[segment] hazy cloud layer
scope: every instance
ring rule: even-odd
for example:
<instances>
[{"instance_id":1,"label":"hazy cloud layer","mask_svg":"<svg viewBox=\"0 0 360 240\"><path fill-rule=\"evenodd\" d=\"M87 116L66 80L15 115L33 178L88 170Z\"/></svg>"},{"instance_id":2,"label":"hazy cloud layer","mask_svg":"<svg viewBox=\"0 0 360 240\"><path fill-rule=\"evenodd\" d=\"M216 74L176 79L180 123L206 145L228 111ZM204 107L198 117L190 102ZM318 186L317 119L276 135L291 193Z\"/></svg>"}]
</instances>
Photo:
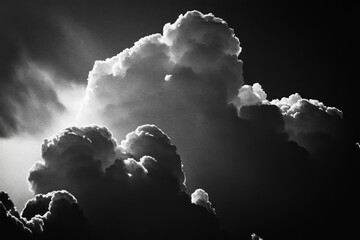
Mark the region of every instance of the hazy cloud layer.
<instances>
[{"instance_id":1,"label":"hazy cloud layer","mask_svg":"<svg viewBox=\"0 0 360 240\"><path fill-rule=\"evenodd\" d=\"M170 139L167 135L154 125L143 125L127 135L121 144L117 144L110 131L103 127L92 126L79 128L75 127L66 129L53 138L45 140L42 147L43 160L34 165L29 174L29 181L33 190L36 194L61 189L67 190L76 196L82 209L89 223L93 228L92 234L103 239L111 239L115 236L127 239L140 239L147 237L162 239L183 239L188 237L201 238L223 239L227 236L221 228L208 200L208 194L202 189L200 199L206 195L206 199L198 200L193 204L184 184L185 175L182 170L181 159ZM40 195L27 203L22 215L28 219L36 215L35 209L42 212L49 200Z\"/></svg>"},{"instance_id":2,"label":"hazy cloud layer","mask_svg":"<svg viewBox=\"0 0 360 240\"><path fill-rule=\"evenodd\" d=\"M53 86L52 80L39 68L36 65L22 62L15 66L13 71L7 74L1 73L0 78L0 137L9 137L19 132L34 134L43 131L52 121L54 117L54 113L58 115L65 111L65 106L60 102L57 94Z\"/></svg>"},{"instance_id":3,"label":"hazy cloud layer","mask_svg":"<svg viewBox=\"0 0 360 240\"><path fill-rule=\"evenodd\" d=\"M0 45L0 138L8 138L18 133L28 133L32 135L42 133L55 121L59 114L66 110L64 104L59 100L58 91L70 84L80 84L84 85L86 76L93 61L95 50L85 49L84 45L98 50L92 36L83 28L74 23L69 17L65 17L67 9L46 1L38 1L34 3L14 0L16 1L5 1L0 10L0 26L2 30Z\"/></svg>"}]
</instances>

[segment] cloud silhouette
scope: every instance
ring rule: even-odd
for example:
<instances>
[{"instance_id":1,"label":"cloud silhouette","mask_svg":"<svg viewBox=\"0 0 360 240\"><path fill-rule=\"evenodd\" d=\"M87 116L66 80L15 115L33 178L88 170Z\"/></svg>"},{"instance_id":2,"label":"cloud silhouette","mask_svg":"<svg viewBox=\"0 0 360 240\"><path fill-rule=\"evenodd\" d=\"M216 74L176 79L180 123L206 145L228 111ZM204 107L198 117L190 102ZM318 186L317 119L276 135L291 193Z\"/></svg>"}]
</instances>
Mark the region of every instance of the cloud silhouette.
<instances>
[{"instance_id":1,"label":"cloud silhouette","mask_svg":"<svg viewBox=\"0 0 360 240\"><path fill-rule=\"evenodd\" d=\"M77 239L80 237L88 237L89 229L86 221L81 210L79 208L76 198L66 191L63 190L50 192L44 195L40 194L35 196L35 198L28 201L21 215L17 211L8 195L4 192L0 192L0 215L2 228L1 229L1 235L12 238L15 237L21 237L21 239Z\"/></svg>"},{"instance_id":2,"label":"cloud silhouette","mask_svg":"<svg viewBox=\"0 0 360 240\"><path fill-rule=\"evenodd\" d=\"M31 239L32 233L32 231L26 226L26 222L22 221L19 214L16 210L13 203L7 193L1 191L0 194L0 211L1 233L0 231L1 236L6 237L10 236L13 237L17 237L23 239Z\"/></svg>"},{"instance_id":3,"label":"cloud silhouette","mask_svg":"<svg viewBox=\"0 0 360 240\"><path fill-rule=\"evenodd\" d=\"M221 228L213 210L209 211L210 203L205 201L209 206L197 203L193 204L190 196L186 194L185 178L180 157L170 139L164 132L154 125L143 125L128 134L125 139L119 145L107 128L95 126L67 128L53 138L44 140L42 151L43 160L36 163L29 173L29 181L33 190L37 194L62 189L69 191L76 196L82 209L90 224L95 229L92 234L107 239L111 239L115 236L134 239L140 239L147 236L162 239L182 239L190 235L194 237L210 237L221 240L227 236ZM28 202L22 214L28 219L39 214L43 214L48 204L51 209L47 195L39 195ZM67 202L77 202L72 196Z\"/></svg>"}]
</instances>

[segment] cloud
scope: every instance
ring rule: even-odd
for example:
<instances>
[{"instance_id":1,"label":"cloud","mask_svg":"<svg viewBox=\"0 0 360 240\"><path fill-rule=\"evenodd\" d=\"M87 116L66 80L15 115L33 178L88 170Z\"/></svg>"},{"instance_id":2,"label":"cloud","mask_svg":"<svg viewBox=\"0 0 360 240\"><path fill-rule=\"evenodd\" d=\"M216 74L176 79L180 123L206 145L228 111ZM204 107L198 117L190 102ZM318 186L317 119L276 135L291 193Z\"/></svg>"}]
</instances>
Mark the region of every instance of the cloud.
<instances>
[{"instance_id":1,"label":"cloud","mask_svg":"<svg viewBox=\"0 0 360 240\"><path fill-rule=\"evenodd\" d=\"M150 35L139 40L131 47L114 56L102 61L96 61L92 70L89 74L86 95L80 117L82 123L98 123L108 126L119 140L138 126L150 123L161 127L172 139L184 162L184 170L187 174L187 189L195 190L197 185L203 186L210 193L218 215L224 224L228 227L231 238L247 238L255 231L265 238L279 238L279 233L294 235L300 238L315 238L322 235L331 236L342 229L329 227L332 223L339 222L340 211L331 211L333 205L343 205L347 198L354 198L352 191L356 177L350 166L355 166L354 157L344 158L345 152L354 153L354 143L348 129L342 127L345 123L340 110L327 106L316 100L304 99L296 94L288 99L270 101L260 84L243 85L242 63L238 58L241 51L239 40L225 21L212 15L191 11L179 17L173 24L166 24L161 34ZM142 176L148 176L140 164L129 159L128 168ZM161 153L149 162L153 166L159 166L162 156L176 159L175 155ZM108 171L112 173L118 172L125 162L117 161ZM160 146L171 149L164 141L151 136L152 141L156 139L155 149ZM145 143L136 152L149 156L147 148ZM177 179L182 179L179 164L174 164ZM350 209L355 205L350 204L342 216L352 216ZM317 229L312 229L319 221L321 226ZM350 141L353 148L346 147ZM129 156L135 160L141 157ZM329 186L334 183L333 192ZM135 132L132 136L141 136ZM330 211L335 215L329 216Z\"/></svg>"},{"instance_id":2,"label":"cloud","mask_svg":"<svg viewBox=\"0 0 360 240\"><path fill-rule=\"evenodd\" d=\"M301 239L331 238L338 235L343 238L355 234L356 222L352 221L358 214L356 190L358 180L359 152L350 128L346 124L346 114L317 100L305 99L296 94L284 99L270 101L260 84L243 85L242 63L238 58L241 51L239 40L225 21L212 15L192 11L178 17L174 24L166 24L161 34L150 35L141 39L130 48L104 61L97 61L89 74L86 95L80 115L81 124L95 123L108 126L113 132L101 127L72 127L45 141L42 150L42 160L35 164L28 175L32 190L41 196L32 201L36 207L27 206L27 214L32 217L27 222L2 204L0 215L11 225L31 233L44 231L46 224L41 216L48 212L49 191L64 189L74 194L89 223L94 237L109 239L114 236L136 238L150 235L161 239L208 238L221 238L225 236L216 217L212 212L208 196L200 190L193 193L194 199L185 192L195 190L200 185L209 192L219 218L228 229L231 238L248 238L254 231L266 239L281 239L291 235ZM13 41L3 40L11 53L0 59L8 71L1 72L9 84L20 91L18 95L1 86L0 108L4 113L0 123L1 134L6 137L18 131L41 130L42 126L26 119L42 119L44 126L53 119L51 111L61 112L68 107L50 82L35 70L44 69L51 75L74 83L79 65L64 61L62 57L49 61L49 56L63 54L65 48L56 48L58 41L51 41L52 36L71 37L76 33L62 24L61 32L50 22L39 17L18 29L33 29L36 34L43 31L50 33L47 38L38 40L27 31L19 35L19 42L29 42L23 53ZM24 92L24 79L13 73L24 52L28 60L16 69L27 72L24 76L36 75L35 85ZM65 208L75 206L70 196L61 201ZM13 102L21 109L21 117L11 109ZM43 101L45 109L39 111L32 106ZM53 70L53 65L60 65L59 70ZM119 145L115 139L124 139ZM27 68L29 62L34 63L31 68ZM35 94L38 89L42 89L41 93ZM348 228L341 227L345 222Z\"/></svg>"},{"instance_id":3,"label":"cloud","mask_svg":"<svg viewBox=\"0 0 360 240\"><path fill-rule=\"evenodd\" d=\"M28 201L22 213L22 217L26 218L30 222L34 222L34 218L43 222L41 228L42 232L39 234L45 239L63 239L64 237L72 239L77 239L80 237L89 237L88 233L89 231L88 226L82 211L79 207L76 198L67 191L62 190L60 191L56 191L50 192L44 195L36 195L35 198ZM44 213L45 208L48 210Z\"/></svg>"},{"instance_id":4,"label":"cloud","mask_svg":"<svg viewBox=\"0 0 360 240\"><path fill-rule=\"evenodd\" d=\"M44 214L47 208L52 209L52 205L49 199L50 194L40 195L58 189L67 190L76 196L83 211L93 229L94 236L101 236L106 239L116 236L137 239L147 236L165 239L170 236L175 239L182 239L190 234L195 237L214 237L221 240L225 236L213 211L207 211L207 206L200 204L192 204L190 195L186 195L185 178L180 157L170 139L164 132L154 125L143 125L128 134L125 139L119 145L109 130L103 127L93 126L68 128L61 132L53 138L45 139L42 148L42 154L43 160L36 163L29 173L29 181L34 192L39 195L28 202L22 214L25 218L30 219L37 214ZM77 203L76 199L71 195L64 196L61 192L51 197L52 201L61 197L66 198L67 202Z\"/></svg>"},{"instance_id":5,"label":"cloud","mask_svg":"<svg viewBox=\"0 0 360 240\"><path fill-rule=\"evenodd\" d=\"M47 126L53 121L54 113L61 113L65 111L65 106L60 102L56 92L48 78L37 66L30 64L20 64L13 73L3 76L0 82L0 137L9 137L19 132L34 134L43 131L45 126Z\"/></svg>"},{"instance_id":6,"label":"cloud","mask_svg":"<svg viewBox=\"0 0 360 240\"><path fill-rule=\"evenodd\" d=\"M263 239L259 237L259 236L254 233L254 234L251 235L251 239L254 240L263 240Z\"/></svg>"},{"instance_id":7,"label":"cloud","mask_svg":"<svg viewBox=\"0 0 360 240\"><path fill-rule=\"evenodd\" d=\"M66 82L82 82L88 71L88 68L93 61L93 57L89 57L94 50L84 49L82 44L95 47L94 37L84 28L75 23L69 13L68 3L64 3L62 6L44 2L39 3L35 6L29 3L25 3L21 6L16 2L9 2L3 6L4 11L1 17L2 22L8 22L1 25L4 31L4 36L1 40L1 49L5 54L1 56L0 60L5 70L12 71L24 56L36 64L45 68L61 81ZM81 37L87 37L79 42ZM10 72L7 72L5 76Z\"/></svg>"},{"instance_id":8,"label":"cloud","mask_svg":"<svg viewBox=\"0 0 360 240\"><path fill-rule=\"evenodd\" d=\"M74 179L87 178L86 173L79 170L84 167L90 174L100 174L102 169L106 167L115 159L117 142L112 136L108 129L95 126L88 127L80 128L76 127L68 128L61 132L52 139L45 139L42 148L42 153L43 161L36 162L29 176L29 180L32 184L33 190L37 193L46 193L53 190L60 189L67 189L66 186L73 184ZM52 179L50 182L48 178ZM88 176L90 179L92 176Z\"/></svg>"},{"instance_id":9,"label":"cloud","mask_svg":"<svg viewBox=\"0 0 360 240\"><path fill-rule=\"evenodd\" d=\"M176 148L171 142L169 137L162 131L154 125L144 125L139 127L134 131L126 135L126 139L121 142L121 147L123 151L140 160L141 166L146 159L141 158L144 156L151 156L156 162L156 164L163 168L170 173L176 177L182 189L185 189L185 177L184 173L182 169L182 165L180 157L176 152Z\"/></svg>"},{"instance_id":10,"label":"cloud","mask_svg":"<svg viewBox=\"0 0 360 240\"><path fill-rule=\"evenodd\" d=\"M256 83L252 85L254 86L247 85L243 85L239 90L237 98L235 98L233 102L235 106L239 108L250 105L261 104L267 100L267 95L260 84Z\"/></svg>"},{"instance_id":11,"label":"cloud","mask_svg":"<svg viewBox=\"0 0 360 240\"><path fill-rule=\"evenodd\" d=\"M242 62L237 58L241 50L238 39L225 21L210 14L205 15L195 10L180 16L174 24L165 24L162 34L156 34L145 37L136 42L133 47L126 49L117 55L102 61L96 61L92 70L89 74L87 90L85 99L80 117L80 124L101 124L113 129L114 136L119 139L125 138L126 134L140 125L149 123L159 126L173 139L186 163L184 167L190 179L200 178L212 164L204 162L208 155L202 153L206 142L211 140L213 136L207 139L203 132L208 130L210 120L212 127L226 123L217 121L218 116L225 114L227 117L228 105L237 94L237 89L243 84L242 69ZM190 190L196 190L195 185L204 183L190 181ZM213 162L214 155L206 162Z\"/></svg>"},{"instance_id":12,"label":"cloud","mask_svg":"<svg viewBox=\"0 0 360 240\"><path fill-rule=\"evenodd\" d=\"M180 16L175 23L164 25L163 34L156 34L145 37L136 42L133 47L126 49L117 55L104 61L96 61L92 70L89 74L86 98L81 116L82 123L90 124L97 122L117 129L116 137L122 138L130 131L140 125L145 124L144 118L151 117L151 123L159 125L170 134L178 130L173 123L179 121L173 117L182 115L184 124L192 120L190 116L204 112L209 105L225 105L236 95L236 91L242 84L242 63L237 57L240 52L239 41L233 32L223 20L210 14L204 15L196 11L192 11ZM162 115L166 108L168 117L165 122ZM116 114L116 118L112 117Z\"/></svg>"},{"instance_id":13,"label":"cloud","mask_svg":"<svg viewBox=\"0 0 360 240\"><path fill-rule=\"evenodd\" d=\"M1 27L3 33L0 42L0 87L0 138L10 138L17 134L41 135L47 128L53 124L59 114L64 113L66 109L65 104L59 100L58 93L66 88L71 88L71 85L84 85L86 76L94 60L97 51L101 51L101 47L96 42L94 37L83 27L74 23L68 15L66 4L62 7L44 2L36 4L24 3L19 4L16 0L15 2L8 2L2 6L2 13L0 17ZM92 50L84 48L84 46L92 46Z\"/></svg>"},{"instance_id":14,"label":"cloud","mask_svg":"<svg viewBox=\"0 0 360 240\"><path fill-rule=\"evenodd\" d=\"M63 190L50 192L45 195L36 195L35 198L28 201L21 215L17 211L8 195L4 192L0 192L0 215L2 226L1 234L7 237L13 238L18 237L22 239L62 239L65 237L69 239L76 239L81 236L87 236L88 231L86 222L74 196Z\"/></svg>"},{"instance_id":15,"label":"cloud","mask_svg":"<svg viewBox=\"0 0 360 240\"><path fill-rule=\"evenodd\" d=\"M32 233L30 229L26 227L22 221L21 221L15 216L9 212L1 201L0 202L0 211L1 231L1 235L5 237L11 236L12 237L16 237L20 239L31 239L31 235Z\"/></svg>"},{"instance_id":16,"label":"cloud","mask_svg":"<svg viewBox=\"0 0 360 240\"><path fill-rule=\"evenodd\" d=\"M0 200L3 205L5 209L5 210L9 210L14 208L14 204L7 193L3 192L0 192Z\"/></svg>"},{"instance_id":17,"label":"cloud","mask_svg":"<svg viewBox=\"0 0 360 240\"><path fill-rule=\"evenodd\" d=\"M209 201L209 197L207 193L202 189L196 189L191 195L191 202L198 205L205 207L207 210L215 213L215 209L211 207L211 202Z\"/></svg>"},{"instance_id":18,"label":"cloud","mask_svg":"<svg viewBox=\"0 0 360 240\"><path fill-rule=\"evenodd\" d=\"M342 111L334 107L328 107L318 100L308 99L304 99L297 93L289 96L289 98L284 97L280 100L276 99L271 101L271 104L278 106L284 116L286 123L286 127L291 137L306 148L313 153L316 153L320 149L325 149L329 144L327 142L342 138L342 136L347 130L344 126L343 115Z\"/></svg>"},{"instance_id":19,"label":"cloud","mask_svg":"<svg viewBox=\"0 0 360 240\"><path fill-rule=\"evenodd\" d=\"M240 89L237 107L240 117L249 119L264 133L264 129L271 129L286 132L285 137L305 148L309 154L309 158L303 170L303 174L307 173L308 177L304 182L304 186L307 184L313 184L313 186L308 186L305 194L312 198L312 202L308 206L311 212L310 214L316 218L320 215L326 216L334 204L339 204L343 206L342 210L332 209L332 219L339 218L347 218L354 213L355 202L344 204L350 199L356 198L352 192L356 187L355 182L358 182L358 177L354 170L359 168L359 163L355 160L360 156L353 144L356 140L349 122L344 117L342 111L334 107L329 107L318 100L302 98L298 93L285 97L280 100L276 99L270 101L259 96L254 87L249 86L245 86L244 90ZM247 101L248 104L240 104L246 101L241 101L241 92L250 92L246 94L252 96L256 96L256 101ZM326 231L330 234L341 236L341 228L334 228ZM269 114L263 109L272 109L278 108L277 114ZM319 229L315 230L306 230L318 233ZM257 86L257 89L262 88Z\"/></svg>"},{"instance_id":20,"label":"cloud","mask_svg":"<svg viewBox=\"0 0 360 240\"><path fill-rule=\"evenodd\" d=\"M252 86L246 85L242 86L239 90L238 98L234 102L238 109L240 116L243 117L245 106L261 104L266 105L274 105L278 107L282 113L285 124L285 129L289 135L290 139L294 140L313 154L319 154L319 151L326 151L327 147L334 141L344 138L344 134L348 131L344 125L343 116L343 112L335 107L328 107L318 100L302 98L298 93L293 94L288 97L284 97L280 99L268 100L265 93L260 84L256 83Z\"/></svg>"}]
</instances>

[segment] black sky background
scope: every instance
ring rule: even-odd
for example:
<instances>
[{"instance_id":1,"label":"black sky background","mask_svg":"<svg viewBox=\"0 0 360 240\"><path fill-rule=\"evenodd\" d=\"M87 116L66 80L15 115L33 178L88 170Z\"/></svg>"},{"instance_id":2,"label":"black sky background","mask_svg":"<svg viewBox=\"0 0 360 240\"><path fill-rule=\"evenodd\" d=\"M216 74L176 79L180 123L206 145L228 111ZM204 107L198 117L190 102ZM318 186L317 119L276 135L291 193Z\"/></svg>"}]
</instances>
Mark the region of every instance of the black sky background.
<instances>
[{"instance_id":1,"label":"black sky background","mask_svg":"<svg viewBox=\"0 0 360 240\"><path fill-rule=\"evenodd\" d=\"M4 90L8 86L19 86L11 81L14 67L23 61L23 54L33 61L45 66L62 79L60 84L77 83L85 85L88 73L92 68L95 60L102 59L116 55L125 48L130 47L140 38L160 31L165 23L174 21L178 15L194 9L206 13L210 12L226 21L239 39L242 51L239 57L243 62L243 73L245 84L261 83L268 95L268 99L280 98L298 92L303 98L317 98L328 106L335 106L344 112L345 125L351 126L353 135L359 141L359 129L357 82L359 78L358 69L358 32L359 4L348 5L344 3L326 2L311 2L271 3L267 1L145 1L7 1L3 1L0 7L0 25L1 29L0 48L0 94L6 96L17 90ZM59 21L71 25L74 36L80 36L81 41L74 45L71 39L64 35L59 26ZM0 95L0 113L6 113L6 105L2 105L5 98ZM48 95L42 97L48 100Z\"/></svg>"}]
</instances>

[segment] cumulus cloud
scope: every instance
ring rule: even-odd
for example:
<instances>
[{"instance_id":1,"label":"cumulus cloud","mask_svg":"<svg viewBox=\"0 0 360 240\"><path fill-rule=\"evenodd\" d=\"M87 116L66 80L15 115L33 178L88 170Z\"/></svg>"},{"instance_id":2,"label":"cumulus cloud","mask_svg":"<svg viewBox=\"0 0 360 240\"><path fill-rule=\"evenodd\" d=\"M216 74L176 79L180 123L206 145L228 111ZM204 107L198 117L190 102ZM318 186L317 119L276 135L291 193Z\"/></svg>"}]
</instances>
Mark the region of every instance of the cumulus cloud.
<instances>
[{"instance_id":1,"label":"cumulus cloud","mask_svg":"<svg viewBox=\"0 0 360 240\"><path fill-rule=\"evenodd\" d=\"M331 204L344 204L348 198L354 198L352 192L358 180L354 170L360 166L355 160L358 156L353 144L356 140L356 136L353 135L352 129L344 117L342 111L334 107L329 107L318 100L301 98L300 94L296 93L281 99L270 100L266 99L266 94L258 84L255 83L253 87L244 85L239 91L238 100L234 102L238 110L238 114L242 118L250 119L264 134L264 129L272 129L277 131L286 133L284 137L296 142L307 150L310 155L303 173L308 174L309 178L303 182L316 185L307 188L306 193L313 197L313 201L309 205L313 216L326 215L330 208ZM351 216L354 208L354 201L351 203L340 212L337 210L333 210L333 216ZM339 228L333 228L329 233L341 235ZM261 98L255 87L264 93L265 98ZM252 98L242 97L244 92ZM270 110L272 107L274 111L266 113L265 109ZM326 198L327 203L320 206ZM316 232L320 230L319 229L311 231ZM277 112L274 108L278 108ZM347 159L343 158L347 155Z\"/></svg>"},{"instance_id":2,"label":"cumulus cloud","mask_svg":"<svg viewBox=\"0 0 360 240\"><path fill-rule=\"evenodd\" d=\"M322 150L328 147L329 143L327 143L337 139L341 139L343 134L347 131L344 126L343 115L342 111L334 107L328 107L318 100L308 99L304 99L298 93L290 95L288 98L285 97L280 100L276 99L271 101L271 104L278 106L284 116L284 119L286 123L286 127L291 137L306 148L313 153L315 153L320 149Z\"/></svg>"},{"instance_id":3,"label":"cumulus cloud","mask_svg":"<svg viewBox=\"0 0 360 240\"><path fill-rule=\"evenodd\" d=\"M114 236L137 239L148 236L164 239L170 238L181 239L191 234L195 237L206 236L221 239L225 236L213 211L208 212L210 205L199 204L195 205L191 203L191 197L187 195L184 182L185 178L180 157L170 139L164 132L154 125L143 125L128 134L125 139L119 145L107 128L95 126L81 127L74 127L66 129L51 139L45 139L42 148L42 154L43 160L35 164L29 175L29 181L34 192L38 195L27 203L22 215L29 220L37 214L43 214L49 208L51 213L52 206L51 201L60 198L66 198L67 202L78 203L72 195L59 192L55 195L48 194L40 195L58 189L64 189L74 194L79 201L80 205L94 230L93 234L108 239Z\"/></svg>"},{"instance_id":4,"label":"cumulus cloud","mask_svg":"<svg viewBox=\"0 0 360 240\"><path fill-rule=\"evenodd\" d=\"M288 98L284 97L280 100L276 99L271 101L271 104L278 106L282 113L284 115L293 119L299 120L299 123L293 124L294 125L291 130L295 132L295 134L299 132L310 131L322 131L330 133L332 129L336 131L339 130L332 125L337 124L343 117L343 112L335 107L328 107L318 100L308 99L304 99L297 93L289 96ZM298 129L294 129L297 127Z\"/></svg>"},{"instance_id":5,"label":"cumulus cloud","mask_svg":"<svg viewBox=\"0 0 360 240\"><path fill-rule=\"evenodd\" d=\"M197 184L205 187L211 194L212 202L216 204L217 212L229 230L231 238L249 237L255 231L265 238L279 238L279 232L284 232L308 239L311 231L315 239L323 230L329 237L337 229L328 227L330 222L337 222L339 212L330 217L323 213L330 212L331 204L343 204L346 198L339 195L353 197L349 183L356 178L353 171L347 167L355 162L353 157L340 162L344 153L355 151L346 147L349 140L343 121L341 111L315 100L303 99L298 94L279 100L269 100L260 84L243 85L242 62L238 59L241 51L240 43L234 32L225 21L212 15L192 11L180 16L175 22L166 24L161 34L150 35L139 40L131 47L114 56L102 61L97 61L89 74L86 95L80 117L82 123L100 123L110 127L117 138L122 139L139 125L151 123L161 127L171 137L182 157L188 180L186 184L188 189L195 190ZM127 162L118 161L106 171L120 179L128 175L116 174L126 163L134 175L149 176L151 171L146 172L139 160L142 156L151 155L148 165L171 171L176 183L183 182L181 167L172 147L152 132L142 134L135 131L125 141L132 142L132 137L152 140L137 149L131 146ZM337 176L334 191L324 187L327 183L335 181L333 175ZM152 156L147 149L169 149ZM174 159L171 169L163 162L162 158ZM310 229L317 221L322 223L318 230ZM331 141L341 134L346 141ZM320 204L326 199L331 199L328 204ZM345 215L350 216L350 206ZM335 170L336 163L341 166Z\"/></svg>"},{"instance_id":6,"label":"cumulus cloud","mask_svg":"<svg viewBox=\"0 0 360 240\"><path fill-rule=\"evenodd\" d=\"M66 129L51 139L45 139L42 148L42 153L43 161L39 161L34 165L29 177L33 190L37 193L46 193L53 190L60 189L66 189L65 186L72 185L74 178L86 178L86 172L79 171L82 167L88 170L90 174L95 174L108 165L116 157L116 148L117 144L111 133L106 128L102 128L95 126L81 128L75 127ZM52 180L48 181L50 177ZM54 183L56 187L54 189Z\"/></svg>"},{"instance_id":7,"label":"cumulus cloud","mask_svg":"<svg viewBox=\"0 0 360 240\"><path fill-rule=\"evenodd\" d=\"M88 226L82 211L79 207L76 198L67 191L62 190L60 191L53 191L43 195L37 195L32 199L28 201L21 215L28 221L34 224L36 220L43 225L39 228L43 231L39 234L45 239L61 239L65 238L77 239L80 237L86 237L88 234ZM45 208L46 212L44 213Z\"/></svg>"},{"instance_id":8,"label":"cumulus cloud","mask_svg":"<svg viewBox=\"0 0 360 240\"><path fill-rule=\"evenodd\" d=\"M19 218L23 228L42 230L46 225L41 217L48 212L50 201L46 193L63 188L75 195L90 225L94 236L109 239L114 236L134 239L149 235L162 239L183 239L189 236L200 239L225 237L214 214L206 192L197 189L190 197L186 192L196 189L198 185L203 186L210 194L218 215L229 230L230 237L247 239L254 231L266 239L282 239L289 235L302 239L330 238L345 232L352 237L352 232L339 226L345 222L351 229L356 229L355 223L350 220L358 214L356 189L359 152L344 123L346 116L339 110L325 105L319 101L301 98L298 93L279 100L267 100L267 96L260 84L243 85L242 63L238 58L241 51L239 40L225 21L212 15L192 11L178 17L174 24L166 24L161 34L155 34L142 38L131 47L114 56L103 61L96 61L88 77L88 83L80 117L81 123L94 123L106 125L114 132L98 126L68 128L52 138L45 140L42 149L42 160L35 164L28 175L31 188L36 194L41 194L33 200L35 208L29 203L23 214L32 218L26 223ZM9 218L8 211L3 206L1 215ZM61 201L68 204L72 197ZM125 139L118 143L115 139Z\"/></svg>"},{"instance_id":9,"label":"cumulus cloud","mask_svg":"<svg viewBox=\"0 0 360 240\"><path fill-rule=\"evenodd\" d=\"M144 125L139 127L134 131L126 135L126 139L122 141L120 146L123 152L130 154L136 158L141 160L143 156L149 156L153 157L158 165L165 169L170 173L174 175L178 179L179 183L184 190L185 186L185 176L182 170L182 165L180 157L176 152L176 148L171 142L169 137L162 131L154 125ZM139 162L143 165L146 158ZM141 143L140 147L139 149L139 143Z\"/></svg>"},{"instance_id":10,"label":"cumulus cloud","mask_svg":"<svg viewBox=\"0 0 360 240\"><path fill-rule=\"evenodd\" d=\"M191 202L197 205L203 206L204 207L209 211L215 212L215 209L211 207L211 202L209 201L209 197L208 193L207 193L202 189L196 189L191 195Z\"/></svg>"},{"instance_id":11,"label":"cumulus cloud","mask_svg":"<svg viewBox=\"0 0 360 240\"><path fill-rule=\"evenodd\" d=\"M86 95L82 111L80 115L80 123L85 124L99 123L113 129L114 135L119 139L125 138L126 134L140 125L149 123L157 125L173 138L186 163L184 167L190 179L202 179L203 170L212 167L212 163L204 164L207 154L200 153L204 149L203 141L209 141L213 136L208 140L204 139L209 125L226 124L225 122L218 122L218 116L223 115L227 116L228 104L236 97L238 88L243 84L242 69L242 63L238 58L241 50L238 39L225 21L210 14L205 15L195 10L179 16L175 23L165 25L162 34L156 34L145 37L136 42L133 47L126 49L117 55L102 61L96 61L92 70L89 74ZM182 183L184 179L177 163L176 169L178 178ZM190 181L190 190L196 190L195 185L204 183L202 181L194 182ZM161 156L153 157L161 163ZM207 162L213 162L214 155ZM174 154L171 158L178 159ZM201 145L196 146L195 141ZM168 153L171 154L171 146Z\"/></svg>"},{"instance_id":12,"label":"cumulus cloud","mask_svg":"<svg viewBox=\"0 0 360 240\"><path fill-rule=\"evenodd\" d=\"M260 84L256 83L252 85L254 86L247 85L243 85L239 90L237 98L235 98L233 102L236 107L241 108L241 106L246 106L250 105L261 104L267 100L267 95Z\"/></svg>"},{"instance_id":13,"label":"cumulus cloud","mask_svg":"<svg viewBox=\"0 0 360 240\"><path fill-rule=\"evenodd\" d=\"M4 205L0 200L0 216L1 228L1 232L0 234L5 237L11 236L16 237L20 239L31 239L31 234L32 234L31 230L27 227L26 227L24 223L10 212Z\"/></svg>"},{"instance_id":14,"label":"cumulus cloud","mask_svg":"<svg viewBox=\"0 0 360 240\"><path fill-rule=\"evenodd\" d=\"M148 122L157 124L170 134L179 131L173 123L178 121L178 116L182 115L182 121L186 124L192 120L192 116L207 111L210 103L212 109L214 105L224 106L236 95L237 90L242 84L242 62L237 59L240 52L239 41L225 21L210 14L204 15L196 10L180 16L175 23L165 25L162 34L156 34L145 37L136 42L133 47L126 49L114 57L101 61L96 61L92 70L89 74L86 98L81 116L82 123L94 123L91 121L97 121L117 130L116 136L123 138L125 134L137 126ZM165 111L168 112L166 120L161 116ZM152 121L144 122L144 118L151 118Z\"/></svg>"},{"instance_id":15,"label":"cumulus cloud","mask_svg":"<svg viewBox=\"0 0 360 240\"><path fill-rule=\"evenodd\" d=\"M298 93L293 94L288 97L284 97L280 99L268 100L265 92L259 83L255 83L253 86L245 85L240 88L238 96L234 102L238 110L241 117L244 112L243 106L248 106L261 104L266 105L274 105L278 107L282 113L285 124L285 128L291 138L304 147L309 151L314 154L321 150L326 149L330 141L341 138L345 130L344 128L343 115L342 111L334 107L328 107L318 100L302 98Z\"/></svg>"},{"instance_id":16,"label":"cumulus cloud","mask_svg":"<svg viewBox=\"0 0 360 240\"><path fill-rule=\"evenodd\" d=\"M17 211L8 195L4 192L0 192L0 216L2 228L1 229L1 235L12 238L18 237L21 239L62 239L65 237L69 239L76 239L81 236L83 237L87 236L88 231L86 222L82 212L79 208L76 198L66 191L63 190L50 192L45 195L40 194L28 201L21 215Z\"/></svg>"}]
</instances>

